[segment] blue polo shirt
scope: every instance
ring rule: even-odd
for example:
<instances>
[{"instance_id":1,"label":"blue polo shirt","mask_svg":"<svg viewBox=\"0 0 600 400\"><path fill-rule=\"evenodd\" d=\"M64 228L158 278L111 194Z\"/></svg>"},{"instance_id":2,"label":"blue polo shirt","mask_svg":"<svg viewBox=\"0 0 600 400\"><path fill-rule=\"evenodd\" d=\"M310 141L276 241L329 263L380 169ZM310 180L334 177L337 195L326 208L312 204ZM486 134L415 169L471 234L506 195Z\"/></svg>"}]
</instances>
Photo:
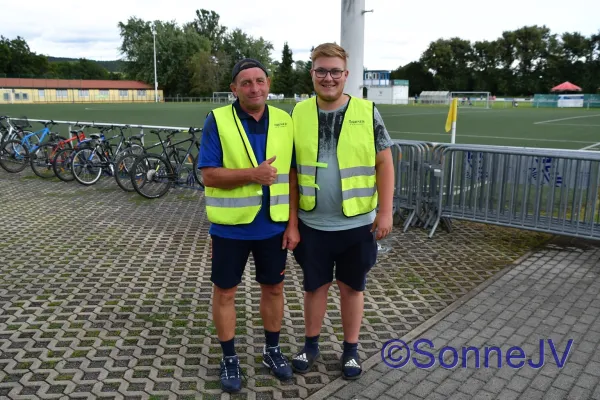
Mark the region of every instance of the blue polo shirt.
<instances>
[{"instance_id":1,"label":"blue polo shirt","mask_svg":"<svg viewBox=\"0 0 600 400\"><path fill-rule=\"evenodd\" d=\"M288 223L274 222L270 219L269 211L270 199L268 186L263 186L263 196L261 209L255 219L250 224L236 225L224 225L212 223L208 233L212 235L230 239L253 240L262 240L283 233ZM269 121L268 106L258 122L251 116L242 110L237 100L233 105L244 128L257 161L260 165L266 158L266 151L267 133ZM202 138L198 160L198 168L209 167L223 167L223 153L217 126L214 116L211 112L207 117L204 124ZM294 158L291 165L295 165Z\"/></svg>"}]
</instances>

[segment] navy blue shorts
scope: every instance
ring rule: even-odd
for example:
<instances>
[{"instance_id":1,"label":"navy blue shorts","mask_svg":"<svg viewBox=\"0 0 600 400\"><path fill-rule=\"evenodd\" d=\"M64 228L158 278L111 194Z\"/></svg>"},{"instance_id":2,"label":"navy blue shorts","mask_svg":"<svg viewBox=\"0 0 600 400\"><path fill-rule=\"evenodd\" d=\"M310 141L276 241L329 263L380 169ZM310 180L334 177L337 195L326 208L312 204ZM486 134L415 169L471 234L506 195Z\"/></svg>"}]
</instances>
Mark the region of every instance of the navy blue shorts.
<instances>
[{"instance_id":1,"label":"navy blue shorts","mask_svg":"<svg viewBox=\"0 0 600 400\"><path fill-rule=\"evenodd\" d=\"M304 276L303 283L305 291L311 292L328 283L333 281L335 264L335 278L357 291L364 291L366 284L366 275L375 264L377 257L377 245L374 234L370 232L372 225L368 225L342 231L324 231L314 229L299 221L300 242L294 251L295 259L302 268Z\"/></svg>"},{"instance_id":2,"label":"navy blue shorts","mask_svg":"<svg viewBox=\"0 0 600 400\"><path fill-rule=\"evenodd\" d=\"M255 264L255 278L258 283L270 285L281 283L284 279L287 255L287 249L282 250L283 232L270 238L261 240L247 240L229 239L211 235L211 258L212 262L211 275L211 280L218 288L227 289L237 286L241 281L250 253L252 253Z\"/></svg>"}]
</instances>

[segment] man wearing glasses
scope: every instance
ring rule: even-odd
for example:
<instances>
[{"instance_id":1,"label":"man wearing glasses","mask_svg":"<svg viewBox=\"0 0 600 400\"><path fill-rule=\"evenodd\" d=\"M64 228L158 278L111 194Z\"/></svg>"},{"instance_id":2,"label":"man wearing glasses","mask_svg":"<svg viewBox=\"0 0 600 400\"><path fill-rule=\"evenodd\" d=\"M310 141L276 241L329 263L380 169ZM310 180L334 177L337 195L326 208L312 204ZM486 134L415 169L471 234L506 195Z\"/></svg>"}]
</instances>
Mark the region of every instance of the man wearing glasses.
<instances>
[{"instance_id":1,"label":"man wearing glasses","mask_svg":"<svg viewBox=\"0 0 600 400\"><path fill-rule=\"evenodd\" d=\"M300 242L293 253L304 274L305 346L293 357L292 366L297 373L307 373L319 355L318 340L327 305L328 291L334 276L334 264L336 282L340 292L342 321L344 332L343 354L341 359L342 375L344 379L358 379L362 372L357 348L364 304L363 293L368 272L377 260L377 241L387 236L392 228L392 208L394 185L394 167L390 148L392 143L379 113L372 102L344 94L344 86L349 73L346 67L347 52L337 44L325 43L315 48L312 53L313 68L311 72L316 97L298 103L292 113L299 194L299 222Z\"/></svg>"}]
</instances>

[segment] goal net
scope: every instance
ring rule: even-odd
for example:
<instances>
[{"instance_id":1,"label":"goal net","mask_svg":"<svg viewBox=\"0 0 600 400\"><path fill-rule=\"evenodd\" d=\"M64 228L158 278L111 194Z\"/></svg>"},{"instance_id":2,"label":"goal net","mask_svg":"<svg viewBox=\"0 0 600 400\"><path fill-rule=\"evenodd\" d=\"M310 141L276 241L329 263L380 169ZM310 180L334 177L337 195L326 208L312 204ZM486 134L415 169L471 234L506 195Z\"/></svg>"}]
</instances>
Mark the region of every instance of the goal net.
<instances>
[{"instance_id":1,"label":"goal net","mask_svg":"<svg viewBox=\"0 0 600 400\"><path fill-rule=\"evenodd\" d=\"M482 92L473 91L469 92L450 92L452 98L458 98L458 107L475 107L484 108L488 109L491 108L490 99L490 92Z\"/></svg>"},{"instance_id":2,"label":"goal net","mask_svg":"<svg viewBox=\"0 0 600 400\"><path fill-rule=\"evenodd\" d=\"M233 93L234 92L213 92L212 102L215 103L233 103L236 99Z\"/></svg>"},{"instance_id":3,"label":"goal net","mask_svg":"<svg viewBox=\"0 0 600 400\"><path fill-rule=\"evenodd\" d=\"M445 105L449 104L450 92L446 91L422 91L417 98L415 102L418 104L440 104Z\"/></svg>"}]
</instances>

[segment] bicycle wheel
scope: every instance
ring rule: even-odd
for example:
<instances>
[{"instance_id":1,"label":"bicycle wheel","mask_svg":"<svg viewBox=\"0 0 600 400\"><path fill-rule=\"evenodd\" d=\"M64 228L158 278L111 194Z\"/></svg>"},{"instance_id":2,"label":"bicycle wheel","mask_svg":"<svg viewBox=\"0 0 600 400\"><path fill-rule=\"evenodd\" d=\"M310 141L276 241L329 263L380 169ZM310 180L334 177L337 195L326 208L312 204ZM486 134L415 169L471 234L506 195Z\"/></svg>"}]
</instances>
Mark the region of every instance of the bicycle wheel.
<instances>
[{"instance_id":1,"label":"bicycle wheel","mask_svg":"<svg viewBox=\"0 0 600 400\"><path fill-rule=\"evenodd\" d=\"M55 173L53 167L53 162L57 152L59 149L56 144L47 143L42 145L32 152L30 156L30 164L33 171L36 175L42 178L46 179L55 176Z\"/></svg>"},{"instance_id":2,"label":"bicycle wheel","mask_svg":"<svg viewBox=\"0 0 600 400\"><path fill-rule=\"evenodd\" d=\"M71 165L71 170L76 180L80 183L87 186L94 184L99 180L103 170L100 157L95 150L95 148L83 148L77 151L76 151L73 157Z\"/></svg>"},{"instance_id":3,"label":"bicycle wheel","mask_svg":"<svg viewBox=\"0 0 600 400\"><path fill-rule=\"evenodd\" d=\"M152 199L161 197L166 194L175 182L175 177L172 164L162 157L150 154L146 154L137 158L132 167L131 179L134 190L145 198Z\"/></svg>"},{"instance_id":4,"label":"bicycle wheel","mask_svg":"<svg viewBox=\"0 0 600 400\"><path fill-rule=\"evenodd\" d=\"M198 187L204 188L201 172L197 168L197 157L194 157L192 154L188 154L186 150L179 148L169 153L169 159L172 163L173 169L177 174L176 184L187 187L195 188Z\"/></svg>"},{"instance_id":5,"label":"bicycle wheel","mask_svg":"<svg viewBox=\"0 0 600 400\"><path fill-rule=\"evenodd\" d=\"M115 172L114 176L117 183L119 187L123 190L127 192L132 192L135 190L132 182L131 173L133 170L133 165L138 157L141 155L127 149L120 153L119 157L115 160Z\"/></svg>"},{"instance_id":6,"label":"bicycle wheel","mask_svg":"<svg viewBox=\"0 0 600 400\"><path fill-rule=\"evenodd\" d=\"M15 173L23 171L29 164L29 153L27 148L21 144L21 141L17 140L9 140L4 143L0 150L0 166L8 172Z\"/></svg>"},{"instance_id":7,"label":"bicycle wheel","mask_svg":"<svg viewBox=\"0 0 600 400\"><path fill-rule=\"evenodd\" d=\"M56 153L55 157L52 163L52 167L55 174L59 179L65 182L69 182L74 180L75 178L72 172L71 164L72 162L73 156L76 150L71 148L64 148Z\"/></svg>"}]
</instances>

